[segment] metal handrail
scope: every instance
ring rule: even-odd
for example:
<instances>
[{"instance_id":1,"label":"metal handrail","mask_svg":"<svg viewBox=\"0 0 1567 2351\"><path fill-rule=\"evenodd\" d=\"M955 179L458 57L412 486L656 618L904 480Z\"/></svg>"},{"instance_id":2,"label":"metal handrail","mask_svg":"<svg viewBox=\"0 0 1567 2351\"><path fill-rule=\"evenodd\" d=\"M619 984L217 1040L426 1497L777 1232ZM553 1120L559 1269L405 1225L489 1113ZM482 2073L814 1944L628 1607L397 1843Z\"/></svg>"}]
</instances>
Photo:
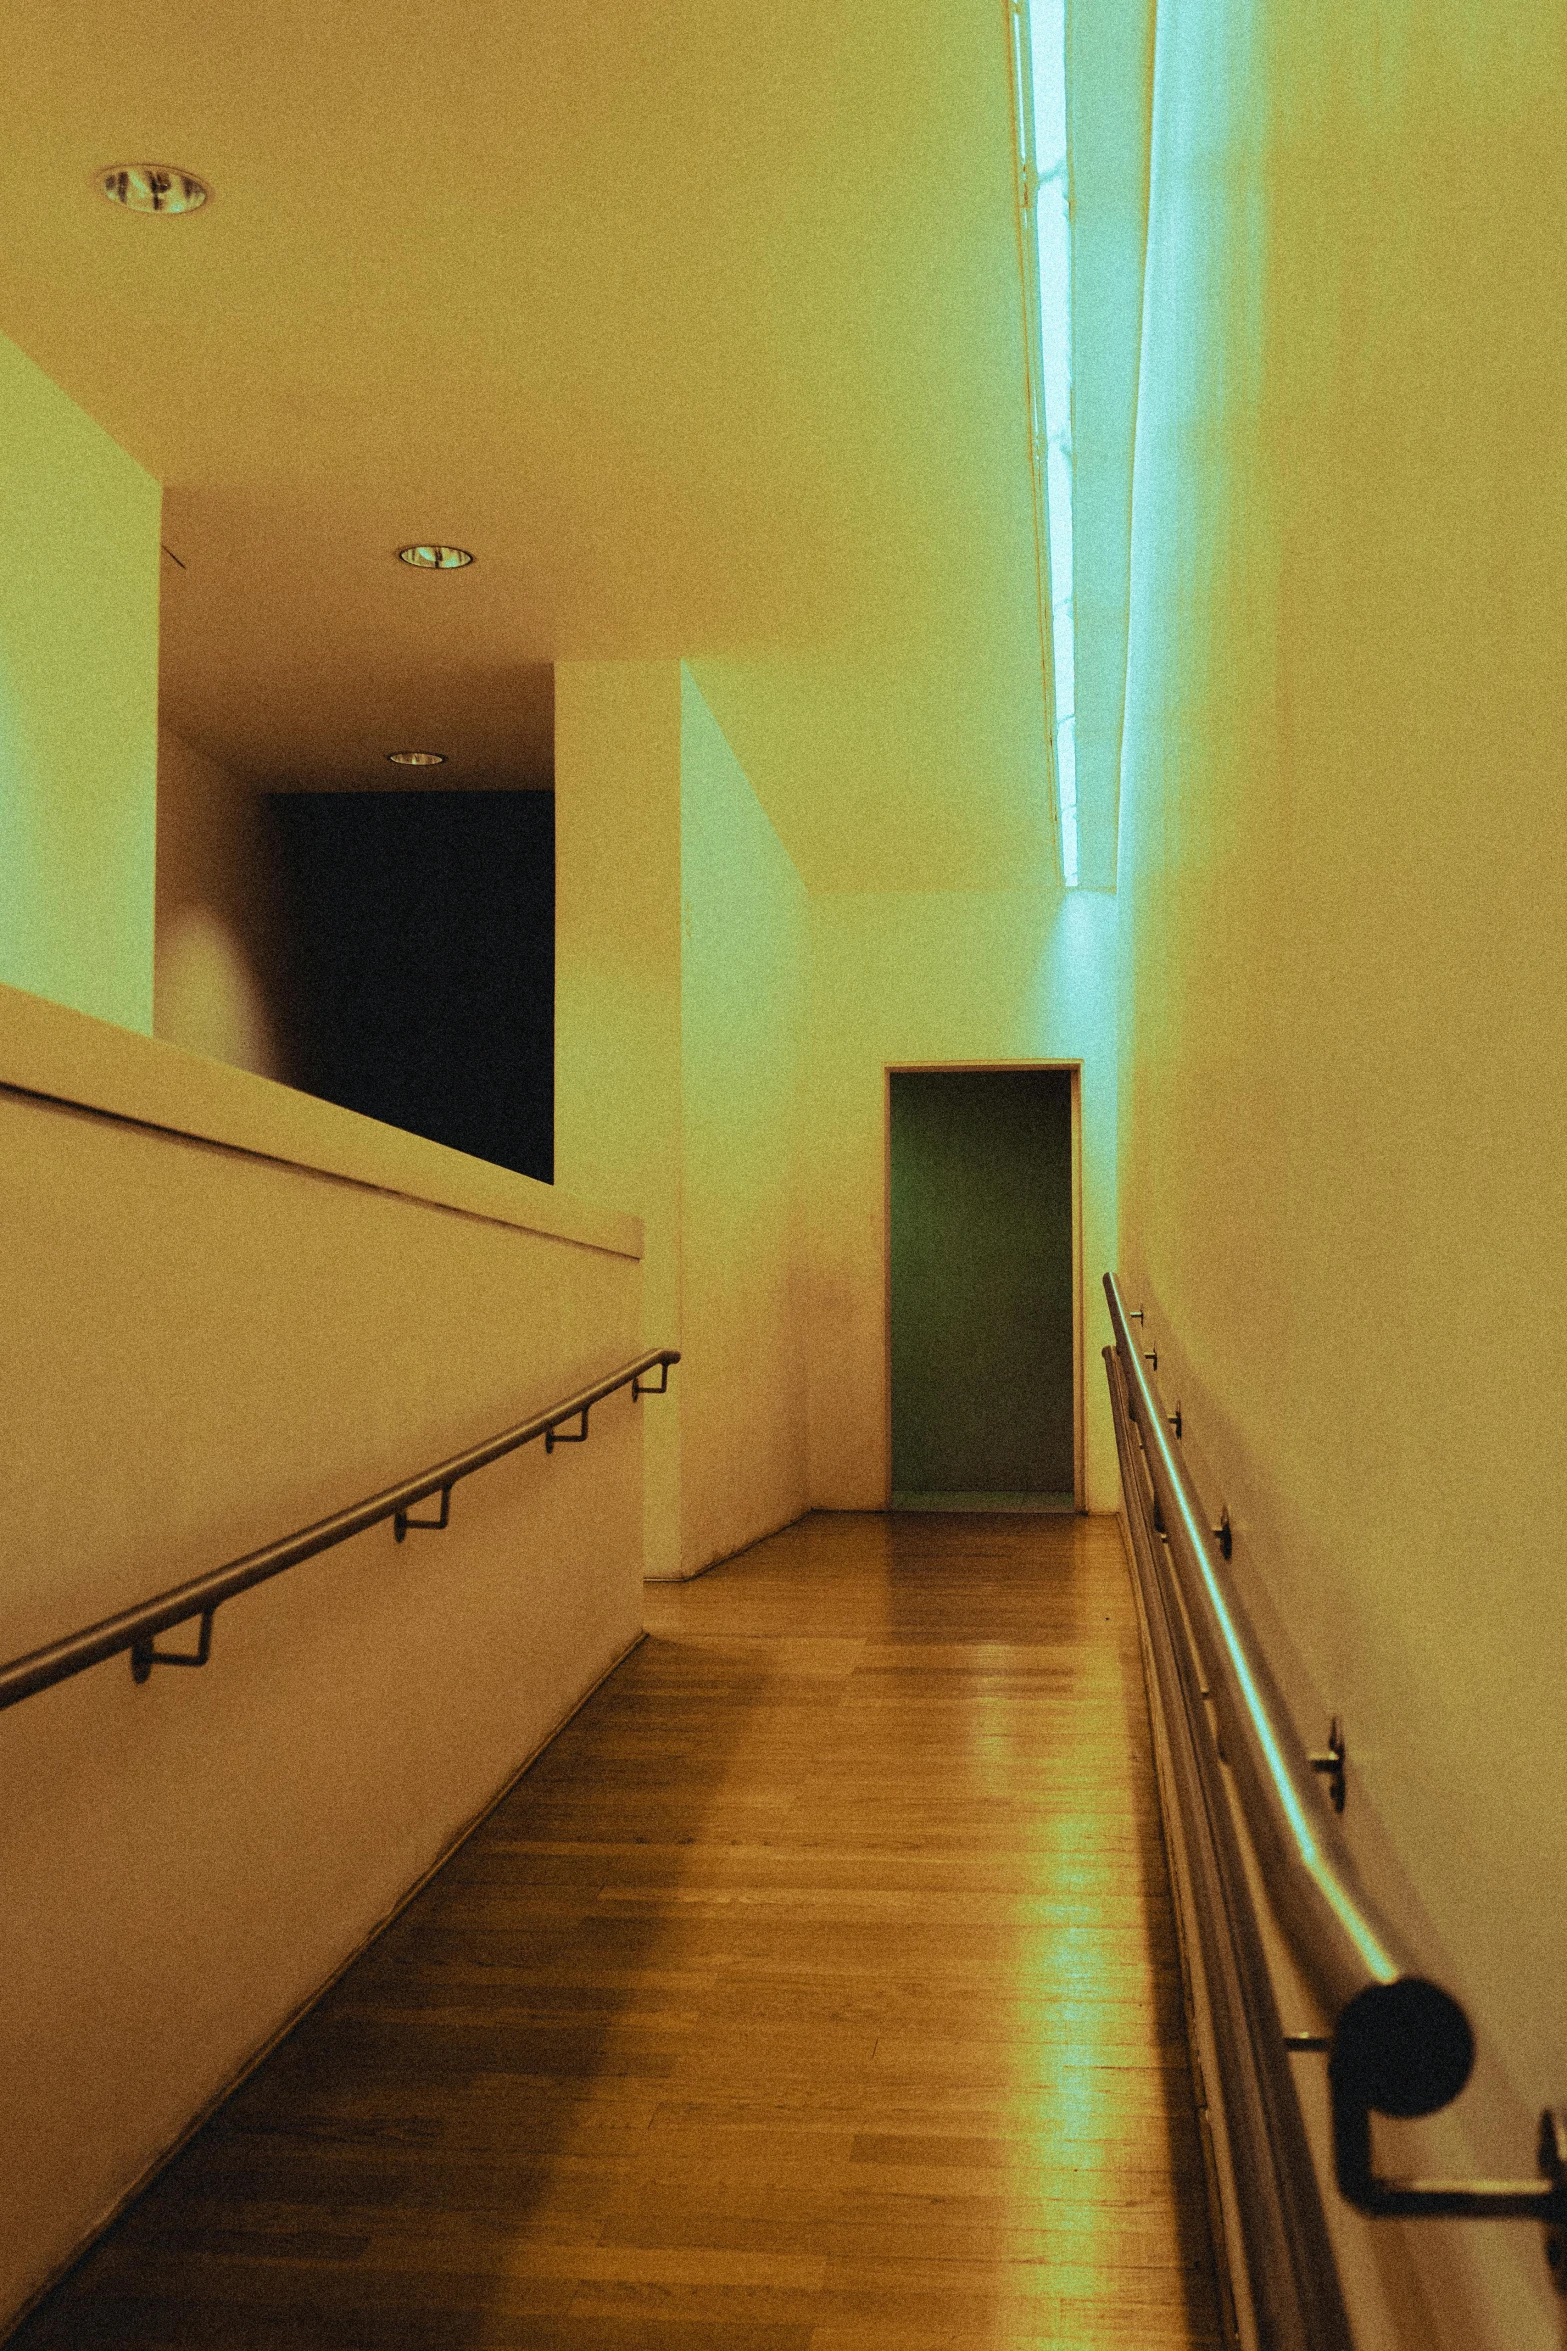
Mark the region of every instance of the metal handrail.
<instances>
[{"instance_id":1,"label":"metal handrail","mask_svg":"<svg viewBox=\"0 0 1567 2351\"><path fill-rule=\"evenodd\" d=\"M209 1660L213 1614L224 1602L390 1518L400 1542L408 1528L439 1531L449 1524L450 1494L456 1483L542 1436L550 1452L556 1444L584 1441L590 1408L629 1384L635 1397L667 1391L669 1367L681 1361L679 1349L655 1349L534 1417L278 1541L0 1666L0 1711L128 1650L137 1682L145 1681L154 1665L198 1666ZM202 1630L196 1652L159 1652L154 1646L158 1634L199 1618ZM408 1515L415 1505L438 1494L442 1497L439 1517L418 1520ZM660 1384L647 1383L645 1374L662 1366ZM558 1434L571 1421L581 1422L577 1434Z\"/></svg>"},{"instance_id":2,"label":"metal handrail","mask_svg":"<svg viewBox=\"0 0 1567 2351\"><path fill-rule=\"evenodd\" d=\"M1153 1538L1164 1556L1202 1674L1196 1702L1210 1702L1217 1718L1218 1752L1229 1767L1270 1902L1295 1957L1334 2024L1329 2045L1336 2181L1347 2199L1374 2216L1535 2218L1550 2228L1552 2269L1563 2276L1563 2232L1567 2230L1567 2123L1549 2108L1541 2118L1540 2180L1463 2182L1390 2181L1375 2174L1370 2115L1416 2118L1438 2112L1465 2088L1474 2062L1474 2037L1462 2004L1424 1972L1412 1947L1369 1892L1315 1775L1324 1765L1342 1771L1342 1749L1313 1758L1301 1742L1228 1566L1231 1535L1227 1517L1216 1528L1204 1510L1179 1448L1180 1419L1166 1415L1148 1373L1158 1354L1133 1342L1129 1314L1113 1274L1103 1281L1114 1334L1112 1397L1134 1423L1151 1494ZM1252 1899L1231 1864L1225 1871L1231 1911Z\"/></svg>"},{"instance_id":3,"label":"metal handrail","mask_svg":"<svg viewBox=\"0 0 1567 2351\"><path fill-rule=\"evenodd\" d=\"M1129 1393L1116 1350L1105 1352L1134 1576L1141 1602L1150 1711L1160 1719L1160 1796L1174 1884L1181 1888L1180 1943L1192 2017L1198 1966L1210 2049L1197 2049L1200 2106L1211 2134L1217 2114L1229 2149L1235 2228L1258 2341L1273 2351L1353 2351L1353 2334L1337 2271L1320 2188L1307 2141L1287 2035L1275 1996L1260 1923L1243 1893L1247 1870L1209 1711L1207 1690L1164 1559L1152 1489L1131 1415ZM1229 2201L1206 2139L1211 2197L1227 2216ZM1229 2332L1238 2332L1238 2313L1229 2313Z\"/></svg>"},{"instance_id":4,"label":"metal handrail","mask_svg":"<svg viewBox=\"0 0 1567 2351\"><path fill-rule=\"evenodd\" d=\"M1291 1946L1329 2012L1336 2015L1358 1996L1425 1977L1398 1932L1369 1894L1322 1795L1157 1399L1112 1274L1104 1283L1117 1347L1177 1578L1224 1730L1226 1757L1241 1784L1245 1817ZM1448 2102L1466 2080L1473 2053L1459 2006L1443 1993L1440 2018L1453 2035L1428 2083L1424 2041L1406 2034L1400 2056L1418 2072L1406 2085L1410 2096L1431 2099L1407 2110L1426 2113Z\"/></svg>"}]
</instances>

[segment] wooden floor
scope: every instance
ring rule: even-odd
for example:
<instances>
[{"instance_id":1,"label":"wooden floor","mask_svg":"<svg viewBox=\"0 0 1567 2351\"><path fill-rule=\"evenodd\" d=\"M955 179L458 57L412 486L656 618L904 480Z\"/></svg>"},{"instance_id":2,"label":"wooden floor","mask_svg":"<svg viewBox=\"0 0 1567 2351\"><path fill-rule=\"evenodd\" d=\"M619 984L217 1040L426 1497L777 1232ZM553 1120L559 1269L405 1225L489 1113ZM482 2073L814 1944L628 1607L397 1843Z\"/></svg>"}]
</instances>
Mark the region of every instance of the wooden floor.
<instances>
[{"instance_id":1,"label":"wooden floor","mask_svg":"<svg viewBox=\"0 0 1567 2351\"><path fill-rule=\"evenodd\" d=\"M649 1637L427 1890L26 2326L17 2348L199 2346L208 2351L456 2351L481 2346L739 2351L958 2351L965 2345L1204 2346L1220 2342L1132 1605L1113 1520L815 1515L692 1585L649 1592Z\"/></svg>"}]
</instances>

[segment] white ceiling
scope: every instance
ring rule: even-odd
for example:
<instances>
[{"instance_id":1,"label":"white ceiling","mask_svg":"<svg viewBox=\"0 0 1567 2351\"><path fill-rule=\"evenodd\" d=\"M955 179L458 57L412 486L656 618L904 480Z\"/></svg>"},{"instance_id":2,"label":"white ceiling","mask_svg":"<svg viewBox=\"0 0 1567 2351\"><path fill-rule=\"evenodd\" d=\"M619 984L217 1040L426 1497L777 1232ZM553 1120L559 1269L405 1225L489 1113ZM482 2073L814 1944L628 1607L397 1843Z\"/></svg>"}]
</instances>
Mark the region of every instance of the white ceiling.
<instances>
[{"instance_id":1,"label":"white ceiling","mask_svg":"<svg viewBox=\"0 0 1567 2351\"><path fill-rule=\"evenodd\" d=\"M562 6L477 0L209 0L206 6L74 4L11 16L0 115L0 326L166 485L164 636L164 700L171 723L247 777L271 784L386 784L385 751L411 742L449 751L442 784L549 781L552 665L558 658L686 657L806 880L815 889L1015 887L1053 869L1034 574L1004 0L798 0L785 11L725 0ZM214 203L184 220L135 218L96 194L99 167L140 158L178 163L211 182ZM399 543L436 536L477 551L468 572L419 576L394 561Z\"/></svg>"}]
</instances>

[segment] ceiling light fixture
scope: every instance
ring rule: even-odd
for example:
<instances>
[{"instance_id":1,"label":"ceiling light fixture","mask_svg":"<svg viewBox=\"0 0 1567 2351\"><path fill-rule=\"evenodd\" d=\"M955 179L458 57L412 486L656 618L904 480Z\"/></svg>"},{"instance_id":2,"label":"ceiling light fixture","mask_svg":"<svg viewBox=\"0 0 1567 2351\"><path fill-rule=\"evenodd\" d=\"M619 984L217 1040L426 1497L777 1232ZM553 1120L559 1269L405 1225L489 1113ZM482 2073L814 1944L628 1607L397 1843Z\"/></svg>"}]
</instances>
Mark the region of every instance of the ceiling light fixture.
<instances>
[{"instance_id":1,"label":"ceiling light fixture","mask_svg":"<svg viewBox=\"0 0 1567 2351\"><path fill-rule=\"evenodd\" d=\"M431 767L445 763L446 754L424 750L403 750L391 752L386 755L390 762L401 766L418 768Z\"/></svg>"},{"instance_id":2,"label":"ceiling light fixture","mask_svg":"<svg viewBox=\"0 0 1567 2351\"><path fill-rule=\"evenodd\" d=\"M104 197L138 213L177 215L196 211L208 202L212 191L200 179L178 167L149 163L114 166L100 174L99 183Z\"/></svg>"},{"instance_id":3,"label":"ceiling light fixture","mask_svg":"<svg viewBox=\"0 0 1567 2351\"><path fill-rule=\"evenodd\" d=\"M433 543L422 543L402 547L398 550L399 560L412 568L452 570L468 567L476 560L470 551L452 545Z\"/></svg>"}]
</instances>

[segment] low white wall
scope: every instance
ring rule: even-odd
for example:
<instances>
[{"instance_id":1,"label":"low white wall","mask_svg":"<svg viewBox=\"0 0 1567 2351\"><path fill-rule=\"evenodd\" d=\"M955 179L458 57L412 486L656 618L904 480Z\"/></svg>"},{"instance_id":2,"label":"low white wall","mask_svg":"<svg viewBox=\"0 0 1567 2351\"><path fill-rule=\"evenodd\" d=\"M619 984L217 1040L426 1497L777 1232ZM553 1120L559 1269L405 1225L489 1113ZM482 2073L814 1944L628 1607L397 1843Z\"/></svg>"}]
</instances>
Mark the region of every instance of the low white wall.
<instances>
[{"instance_id":1,"label":"low white wall","mask_svg":"<svg viewBox=\"0 0 1567 2351\"><path fill-rule=\"evenodd\" d=\"M452 1837L634 1640L640 1627L642 1421L660 1408L620 1395L594 1411L591 1444L547 1456L535 1445L456 1489L450 1531L396 1542L383 1526L223 1608L204 1672L159 1671L139 1690L119 1658L1 1715L0 2077L8 2084L0 2183L0 2327L268 2037L349 1957ZM573 1208L559 1194L219 1065L8 991L0 992L0 1166L8 1256L7 1507L0 1521L0 1656L13 1657L272 1539L549 1403L635 1354L640 1340L640 1234L631 1220Z\"/></svg>"}]
</instances>

